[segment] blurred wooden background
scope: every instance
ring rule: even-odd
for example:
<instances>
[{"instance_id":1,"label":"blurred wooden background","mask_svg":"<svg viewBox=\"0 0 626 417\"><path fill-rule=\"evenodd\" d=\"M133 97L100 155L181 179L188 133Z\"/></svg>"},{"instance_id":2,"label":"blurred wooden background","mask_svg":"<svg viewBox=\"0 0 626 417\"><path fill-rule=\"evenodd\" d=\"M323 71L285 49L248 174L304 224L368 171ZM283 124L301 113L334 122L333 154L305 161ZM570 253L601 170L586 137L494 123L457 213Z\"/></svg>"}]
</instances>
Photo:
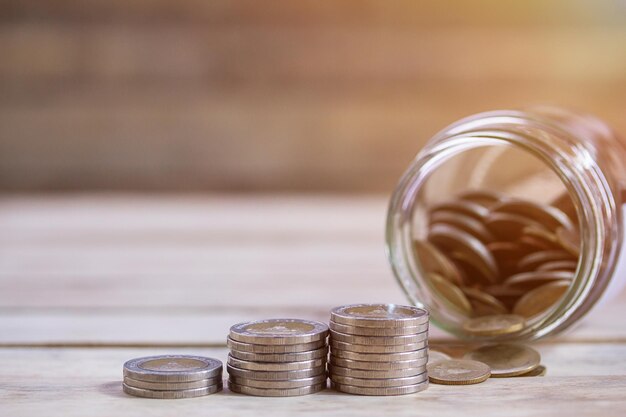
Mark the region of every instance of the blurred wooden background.
<instances>
[{"instance_id":1,"label":"blurred wooden background","mask_svg":"<svg viewBox=\"0 0 626 417\"><path fill-rule=\"evenodd\" d=\"M125 189L134 190L389 191L426 138L453 120L478 111L543 103L564 105L595 113L626 134L626 1L538 1L377 1L113 0L0 0L0 189L7 190Z\"/></svg>"}]
</instances>

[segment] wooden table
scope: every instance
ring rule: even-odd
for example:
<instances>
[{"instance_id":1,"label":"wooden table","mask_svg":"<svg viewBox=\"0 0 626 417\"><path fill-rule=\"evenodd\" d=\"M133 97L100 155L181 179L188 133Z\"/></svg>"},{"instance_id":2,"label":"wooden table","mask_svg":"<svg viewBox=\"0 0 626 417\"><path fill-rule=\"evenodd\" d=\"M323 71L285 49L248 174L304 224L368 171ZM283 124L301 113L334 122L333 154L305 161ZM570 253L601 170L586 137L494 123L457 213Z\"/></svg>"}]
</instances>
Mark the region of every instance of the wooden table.
<instances>
[{"instance_id":1,"label":"wooden table","mask_svg":"<svg viewBox=\"0 0 626 417\"><path fill-rule=\"evenodd\" d=\"M406 301L390 272L384 253L383 236L386 197L296 196L151 196L148 195L6 196L0 199L0 410L1 416L136 415L291 416L297 413L367 416L396 415L473 415L488 416L593 415L616 416L626 414L626 296L590 316L576 330L558 339L537 344L549 373L546 377L495 379L473 386L432 386L423 393L400 397L363 397L340 394L329 390L318 394L294 398L256 398L224 392L207 397L176 401L162 401L128 397L120 391L122 363L129 358L168 352L189 352L226 359L225 339L229 326L242 320L288 316L328 321L330 307L347 303L380 301L402 303ZM438 330L431 331L431 345L446 349L459 344Z\"/></svg>"}]
</instances>

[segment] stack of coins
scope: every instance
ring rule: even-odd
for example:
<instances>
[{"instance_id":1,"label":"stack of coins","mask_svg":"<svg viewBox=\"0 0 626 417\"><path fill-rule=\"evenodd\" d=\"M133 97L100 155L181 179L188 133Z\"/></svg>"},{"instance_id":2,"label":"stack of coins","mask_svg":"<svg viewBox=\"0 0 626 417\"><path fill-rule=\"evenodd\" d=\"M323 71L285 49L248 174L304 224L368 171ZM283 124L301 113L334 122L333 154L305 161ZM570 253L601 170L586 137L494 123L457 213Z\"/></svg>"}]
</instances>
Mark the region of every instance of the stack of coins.
<instances>
[{"instance_id":1,"label":"stack of coins","mask_svg":"<svg viewBox=\"0 0 626 417\"><path fill-rule=\"evenodd\" d=\"M420 308L387 304L359 304L339 307L332 310L330 325L330 340L331 354L328 368L332 385L336 390L347 393L361 395L399 395L415 393L424 390L428 385L426 366L428 359L428 312Z\"/></svg>"},{"instance_id":2,"label":"stack of coins","mask_svg":"<svg viewBox=\"0 0 626 417\"><path fill-rule=\"evenodd\" d=\"M561 210L562 204L557 201L552 205L545 205L484 191L470 191L459 195L455 198L432 207L429 211L427 239L415 241L415 248L419 261L433 289L445 303L466 317L474 317L513 314L528 320L538 316L556 303L570 286L577 269L580 241L576 218L568 214L571 210ZM508 330L512 332L520 331L523 327L513 327Z\"/></svg>"},{"instance_id":3,"label":"stack of coins","mask_svg":"<svg viewBox=\"0 0 626 417\"><path fill-rule=\"evenodd\" d=\"M130 395L147 398L170 399L176 399L198 397L214 393L222 389L222 362L216 359L198 356L184 355L160 355L133 359L126 362L123 368L123 391Z\"/></svg>"},{"instance_id":4,"label":"stack of coins","mask_svg":"<svg viewBox=\"0 0 626 417\"><path fill-rule=\"evenodd\" d=\"M227 343L230 350L227 367L229 375L229 389L234 392L255 396L278 397L296 396L314 393L324 389L327 384L326 366L328 326L319 322L295 319L271 319L237 324L231 327Z\"/></svg>"}]
</instances>

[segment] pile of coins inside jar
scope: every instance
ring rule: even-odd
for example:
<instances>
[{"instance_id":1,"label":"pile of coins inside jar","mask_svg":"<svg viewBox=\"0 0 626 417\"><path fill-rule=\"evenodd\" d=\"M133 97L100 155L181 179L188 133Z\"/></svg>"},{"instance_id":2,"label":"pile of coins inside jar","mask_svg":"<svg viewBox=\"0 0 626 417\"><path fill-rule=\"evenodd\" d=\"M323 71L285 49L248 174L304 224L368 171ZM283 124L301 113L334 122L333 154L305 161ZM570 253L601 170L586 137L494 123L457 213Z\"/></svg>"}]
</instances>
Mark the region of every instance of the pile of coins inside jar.
<instances>
[{"instance_id":1,"label":"pile of coins inside jar","mask_svg":"<svg viewBox=\"0 0 626 417\"><path fill-rule=\"evenodd\" d=\"M227 367L229 378L228 384L231 391L243 394L268 397L273 396L283 397L310 394L326 388L327 382L326 367L328 326L320 322L296 319L270 319L237 324L231 327L227 342L230 349Z\"/></svg>"},{"instance_id":2,"label":"pile of coins inside jar","mask_svg":"<svg viewBox=\"0 0 626 417\"><path fill-rule=\"evenodd\" d=\"M428 358L428 312L420 308L386 304L359 304L334 308L331 313L330 330L330 352L328 368L332 385L336 390L347 393L361 395L398 395L414 393L424 390L428 384L426 369Z\"/></svg>"},{"instance_id":3,"label":"pile of coins inside jar","mask_svg":"<svg viewBox=\"0 0 626 417\"><path fill-rule=\"evenodd\" d=\"M432 288L444 302L464 317L476 317L508 315L513 325L507 329L500 328L494 333L484 333L492 336L505 331L516 332L524 328L524 322L545 312L561 298L572 282L578 265L580 239L575 215L572 210L563 211L556 205L544 205L485 191L470 191L459 195L454 199L432 206L428 213L428 232L425 240L415 240L414 245L418 260ZM464 327L466 331L479 333L486 330L469 320Z\"/></svg>"}]
</instances>

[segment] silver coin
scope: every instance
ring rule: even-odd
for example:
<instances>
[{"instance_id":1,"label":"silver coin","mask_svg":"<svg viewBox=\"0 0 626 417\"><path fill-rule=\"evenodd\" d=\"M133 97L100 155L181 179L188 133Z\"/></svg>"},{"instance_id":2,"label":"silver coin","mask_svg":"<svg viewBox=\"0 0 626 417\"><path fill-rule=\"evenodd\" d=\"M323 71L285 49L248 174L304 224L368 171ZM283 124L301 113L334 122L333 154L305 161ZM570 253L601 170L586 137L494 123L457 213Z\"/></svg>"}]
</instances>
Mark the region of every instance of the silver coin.
<instances>
[{"instance_id":1,"label":"silver coin","mask_svg":"<svg viewBox=\"0 0 626 417\"><path fill-rule=\"evenodd\" d=\"M362 345L351 343L347 343L330 339L329 343L332 349L339 349L341 350L359 353L394 353L416 351L428 347L428 342L426 339L425 341L411 344L399 345Z\"/></svg>"},{"instance_id":2,"label":"silver coin","mask_svg":"<svg viewBox=\"0 0 626 417\"><path fill-rule=\"evenodd\" d=\"M297 353L319 349L326 346L326 339L308 343L286 345L267 345L241 342L234 340L229 337L227 339L227 346L232 350L243 352L271 354L278 354Z\"/></svg>"},{"instance_id":3,"label":"silver coin","mask_svg":"<svg viewBox=\"0 0 626 417\"><path fill-rule=\"evenodd\" d=\"M160 355L131 359L125 363L123 369L123 375L137 380L156 382L185 382L194 381L216 377L222 373L222 362L216 359L206 357L187 355Z\"/></svg>"},{"instance_id":4,"label":"silver coin","mask_svg":"<svg viewBox=\"0 0 626 417\"><path fill-rule=\"evenodd\" d=\"M397 336L414 335L428 331L428 323L417 326L406 327L386 328L364 327L360 327L341 324L330 321L329 325L330 329L342 333L360 336Z\"/></svg>"},{"instance_id":5,"label":"silver coin","mask_svg":"<svg viewBox=\"0 0 626 417\"><path fill-rule=\"evenodd\" d=\"M247 361L235 358L230 355L229 354L227 363L232 366L241 369L257 371L293 371L314 368L324 366L326 362L326 358L322 358L304 361L292 362L278 362L274 363L270 362L259 362Z\"/></svg>"},{"instance_id":6,"label":"silver coin","mask_svg":"<svg viewBox=\"0 0 626 417\"><path fill-rule=\"evenodd\" d=\"M318 392L326 388L327 384L326 382L321 384L298 388L282 389L268 389L245 386L236 384L229 380L228 386L231 391L237 393L254 396L269 397L286 397L306 395Z\"/></svg>"},{"instance_id":7,"label":"silver coin","mask_svg":"<svg viewBox=\"0 0 626 417\"><path fill-rule=\"evenodd\" d=\"M319 349L309 351L289 353L255 353L235 350L231 348L230 355L238 359L259 362L296 362L322 358L326 357L328 353L328 348L325 346Z\"/></svg>"},{"instance_id":8,"label":"silver coin","mask_svg":"<svg viewBox=\"0 0 626 417\"><path fill-rule=\"evenodd\" d=\"M387 396L404 395L417 393L426 389L429 383L428 381L426 381L413 385L393 387L372 388L347 385L331 382L331 388L341 392L358 395L373 396Z\"/></svg>"},{"instance_id":9,"label":"silver coin","mask_svg":"<svg viewBox=\"0 0 626 417\"><path fill-rule=\"evenodd\" d=\"M428 332L423 332L415 335L401 336L375 337L377 336L356 336L338 332L331 330L331 340L334 340L347 343L362 345L399 345L414 344L428 340Z\"/></svg>"},{"instance_id":10,"label":"silver coin","mask_svg":"<svg viewBox=\"0 0 626 417\"><path fill-rule=\"evenodd\" d=\"M429 317L427 311L418 307L389 304L356 304L354 305L348 305L335 308L331 311L331 320L336 323L353 326L362 327L392 328L399 327L413 327L422 325L428 322Z\"/></svg>"},{"instance_id":11,"label":"silver coin","mask_svg":"<svg viewBox=\"0 0 626 417\"><path fill-rule=\"evenodd\" d=\"M419 350L406 352L392 353L361 353L348 351L340 349L332 349L331 353L334 357L358 361L373 362L382 362L399 361L414 360L424 358L428 358L430 354L427 348L424 348Z\"/></svg>"},{"instance_id":12,"label":"silver coin","mask_svg":"<svg viewBox=\"0 0 626 417\"><path fill-rule=\"evenodd\" d=\"M400 378L378 379L372 379L354 378L337 375L330 375L332 382L344 385L349 385L363 387L379 388L388 387L392 387L414 385L428 380L428 376L426 372L415 376Z\"/></svg>"},{"instance_id":13,"label":"silver coin","mask_svg":"<svg viewBox=\"0 0 626 417\"><path fill-rule=\"evenodd\" d=\"M222 390L223 386L222 383L208 387L187 390L169 391L158 391L132 387L123 383L122 386L124 392L130 395L138 397L157 399L178 399L199 397L214 393Z\"/></svg>"},{"instance_id":14,"label":"silver coin","mask_svg":"<svg viewBox=\"0 0 626 417\"><path fill-rule=\"evenodd\" d=\"M366 370L346 368L330 364L328 364L328 370L330 375L337 375L355 378L372 379L382 379L399 378L415 376L426 372L426 365L415 368L412 368L396 370Z\"/></svg>"},{"instance_id":15,"label":"silver coin","mask_svg":"<svg viewBox=\"0 0 626 417\"><path fill-rule=\"evenodd\" d=\"M222 375L220 374L219 376L208 379L186 382L176 382L172 383L166 382L153 382L137 380L128 377L124 377L124 383L130 387L158 391L172 391L185 390L208 387L222 383Z\"/></svg>"},{"instance_id":16,"label":"silver coin","mask_svg":"<svg viewBox=\"0 0 626 417\"><path fill-rule=\"evenodd\" d=\"M256 371L240 369L227 364L227 368L229 375L233 375L237 377L242 378L271 381L282 380L290 380L307 378L324 374L326 370L324 366L302 370L290 371Z\"/></svg>"},{"instance_id":17,"label":"silver coin","mask_svg":"<svg viewBox=\"0 0 626 417\"><path fill-rule=\"evenodd\" d=\"M237 377L233 375L230 375L229 380L237 385L268 389L287 389L304 387L322 384L322 383L326 382L327 376L325 373L314 377L282 381L270 381L250 379Z\"/></svg>"},{"instance_id":18,"label":"silver coin","mask_svg":"<svg viewBox=\"0 0 626 417\"><path fill-rule=\"evenodd\" d=\"M230 338L237 341L247 343L267 345L288 345L315 342L321 340L325 340L328 334L328 327L326 324L314 321L297 319L268 319L256 321L241 323L235 325L230 328Z\"/></svg>"},{"instance_id":19,"label":"silver coin","mask_svg":"<svg viewBox=\"0 0 626 417\"><path fill-rule=\"evenodd\" d=\"M331 354L330 356L329 363L335 366L343 367L352 369L371 370L396 370L421 367L427 365L428 358L426 357L412 360L381 362L371 362L350 360L350 359L339 358Z\"/></svg>"}]
</instances>

